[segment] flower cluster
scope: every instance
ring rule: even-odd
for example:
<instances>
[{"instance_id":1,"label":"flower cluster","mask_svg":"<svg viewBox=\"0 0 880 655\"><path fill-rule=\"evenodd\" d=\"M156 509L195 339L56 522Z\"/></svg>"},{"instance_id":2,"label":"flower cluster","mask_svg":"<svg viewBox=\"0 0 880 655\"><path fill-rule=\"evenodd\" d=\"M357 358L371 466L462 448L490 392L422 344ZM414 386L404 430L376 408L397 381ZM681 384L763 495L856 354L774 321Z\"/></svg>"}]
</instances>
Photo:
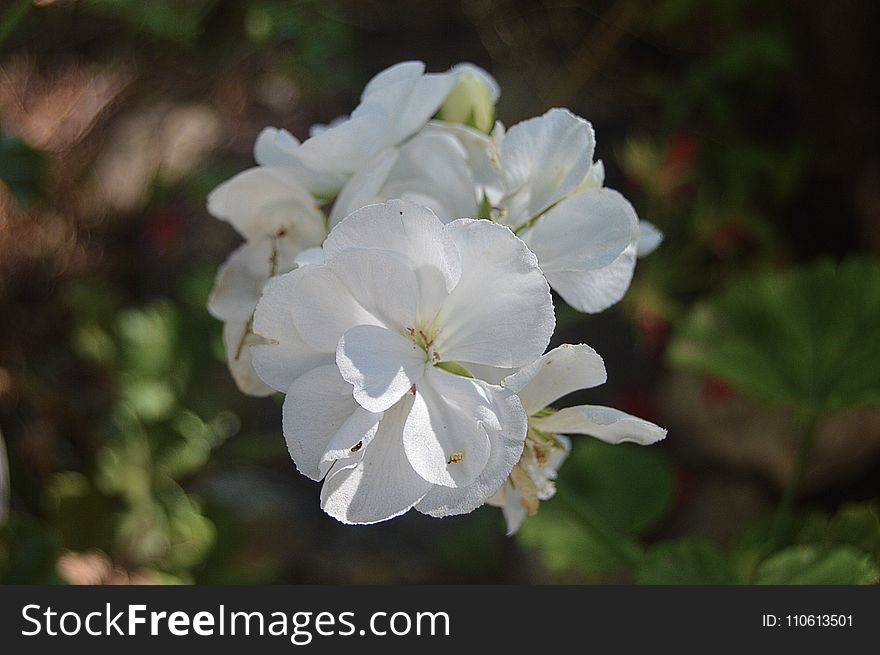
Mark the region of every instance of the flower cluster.
<instances>
[{"instance_id":1,"label":"flower cluster","mask_svg":"<svg viewBox=\"0 0 880 655\"><path fill-rule=\"evenodd\" d=\"M421 62L403 62L372 78L351 115L314 128L303 143L285 131L268 128L259 135L254 152L258 165L223 183L208 196L208 211L231 224L245 240L220 269L209 303L210 312L223 321L228 364L241 391L253 395L284 393L283 434L298 471L323 484L320 503L326 512L344 523L369 524L397 516L412 508L435 517L469 512L487 502L503 507L510 533L554 491L553 480L570 447L565 434L586 434L610 442L653 443L666 435L658 426L604 406L578 406L555 411L547 406L568 393L604 383L606 370L599 355L586 345L563 346L545 353L556 325L550 287L574 308L598 313L622 298L630 282L637 257L652 251L663 237L618 193L605 187L602 161L594 161L594 135L590 123L562 108L507 128L493 119L500 88L484 70L464 63L443 74L427 74Z\"/></svg>"}]
</instances>

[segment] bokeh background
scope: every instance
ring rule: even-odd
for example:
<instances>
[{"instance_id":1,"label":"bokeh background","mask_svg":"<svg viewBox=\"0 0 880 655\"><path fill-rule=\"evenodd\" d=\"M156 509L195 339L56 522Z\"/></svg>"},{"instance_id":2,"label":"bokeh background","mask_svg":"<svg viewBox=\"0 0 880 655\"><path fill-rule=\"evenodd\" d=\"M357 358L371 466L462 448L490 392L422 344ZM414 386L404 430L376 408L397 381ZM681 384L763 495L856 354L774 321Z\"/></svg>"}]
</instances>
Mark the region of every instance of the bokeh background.
<instances>
[{"instance_id":1,"label":"bokeh background","mask_svg":"<svg viewBox=\"0 0 880 655\"><path fill-rule=\"evenodd\" d=\"M0 582L392 583L397 582L872 582L880 559L880 352L880 100L879 4L871 2L712 0L478 0L470 2L415 0L3 0L0 4L0 423L11 485L0 492ZM580 437L560 476L560 492L513 539L505 536L501 512L488 506L464 517L433 520L414 513L374 527L344 527L319 511L319 486L296 473L280 433L280 400L247 398L236 390L223 361L220 325L204 309L216 268L239 241L231 228L205 213L205 196L213 186L252 163L252 144L261 127L280 126L304 138L309 125L349 112L367 79L402 59L421 59L435 72L469 60L491 71L503 88L497 116L508 125L563 105L593 122L609 184L667 234L661 249L640 263L626 300L600 316L580 316L557 300L558 342L588 342L605 357L610 380L599 389L566 400L614 405L668 427L668 440L654 447L608 446ZM798 458L804 433L812 443L807 458Z\"/></svg>"}]
</instances>

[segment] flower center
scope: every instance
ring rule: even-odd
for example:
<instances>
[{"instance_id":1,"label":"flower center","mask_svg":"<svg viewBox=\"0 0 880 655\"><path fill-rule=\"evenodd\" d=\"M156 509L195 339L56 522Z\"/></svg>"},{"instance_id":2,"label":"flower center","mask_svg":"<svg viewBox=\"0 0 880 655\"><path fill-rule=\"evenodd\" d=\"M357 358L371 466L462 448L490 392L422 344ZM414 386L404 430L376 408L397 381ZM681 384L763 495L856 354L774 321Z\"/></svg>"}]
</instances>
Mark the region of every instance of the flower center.
<instances>
[{"instance_id":1,"label":"flower center","mask_svg":"<svg viewBox=\"0 0 880 655\"><path fill-rule=\"evenodd\" d=\"M413 341L426 355L426 361L434 364L440 361L440 353L436 350L435 343L436 338L439 332L439 328L432 324L431 326L423 327L406 328L406 333Z\"/></svg>"}]
</instances>

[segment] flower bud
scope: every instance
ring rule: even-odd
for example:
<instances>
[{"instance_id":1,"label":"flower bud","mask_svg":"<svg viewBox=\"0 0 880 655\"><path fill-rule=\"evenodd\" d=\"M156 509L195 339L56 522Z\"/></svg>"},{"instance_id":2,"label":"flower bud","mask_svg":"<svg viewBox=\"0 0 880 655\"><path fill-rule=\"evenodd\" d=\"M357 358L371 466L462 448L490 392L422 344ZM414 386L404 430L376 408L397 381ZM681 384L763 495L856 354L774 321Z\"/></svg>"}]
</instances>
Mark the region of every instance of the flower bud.
<instances>
[{"instance_id":1,"label":"flower bud","mask_svg":"<svg viewBox=\"0 0 880 655\"><path fill-rule=\"evenodd\" d=\"M471 64L458 64L450 72L458 77L458 81L437 113L437 119L464 124L486 133L492 130L495 114L495 104L500 94L497 82L484 70Z\"/></svg>"}]
</instances>

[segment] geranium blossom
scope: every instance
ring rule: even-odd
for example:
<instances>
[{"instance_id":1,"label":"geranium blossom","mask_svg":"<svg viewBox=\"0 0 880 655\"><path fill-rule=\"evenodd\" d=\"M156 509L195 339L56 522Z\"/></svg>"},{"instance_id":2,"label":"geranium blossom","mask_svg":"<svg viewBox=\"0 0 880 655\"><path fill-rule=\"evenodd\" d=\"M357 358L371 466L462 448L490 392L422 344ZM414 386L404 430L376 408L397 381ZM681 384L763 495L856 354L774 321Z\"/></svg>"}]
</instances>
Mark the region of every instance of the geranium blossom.
<instances>
[{"instance_id":1,"label":"geranium blossom","mask_svg":"<svg viewBox=\"0 0 880 655\"><path fill-rule=\"evenodd\" d=\"M468 153L471 174L479 186L477 197L485 196L493 207L492 218L510 227L526 242L536 255L549 283L572 307L584 312L598 312L620 300L631 282L637 254L646 254L658 245L662 236L650 223L641 226L632 205L618 192L603 187L604 171L601 162L593 163L595 139L592 127L588 122L564 109L551 109L543 115L516 124L507 131L499 122L490 136L460 125L435 123L430 127L456 135Z\"/></svg>"},{"instance_id":2,"label":"geranium blossom","mask_svg":"<svg viewBox=\"0 0 880 655\"><path fill-rule=\"evenodd\" d=\"M208 197L208 209L213 215L230 223L246 241L233 252L218 272L208 307L213 316L225 322L223 333L228 365L239 388L249 395L268 395L273 391L257 377L251 364L248 346L260 340L251 333L252 315L267 280L274 275L286 272L294 268L297 255L303 250L321 244L326 234L324 217L310 194L298 181L294 173L286 169L257 167L242 172L219 186Z\"/></svg>"},{"instance_id":3,"label":"geranium blossom","mask_svg":"<svg viewBox=\"0 0 880 655\"><path fill-rule=\"evenodd\" d=\"M462 76L471 74L469 67L458 67L446 73L425 73L424 63L417 61L407 61L392 66L372 78L365 87L358 105L351 114L313 132L307 140L300 142L287 131L267 127L258 139L255 148L255 158L261 165L282 166L295 171L307 188L319 197L333 197L348 178L364 169L373 158L385 149L397 146L420 130L437 112Z\"/></svg>"},{"instance_id":4,"label":"geranium blossom","mask_svg":"<svg viewBox=\"0 0 880 655\"><path fill-rule=\"evenodd\" d=\"M330 226L334 225L353 211L365 205L396 198L409 200L428 207L445 223L463 217L475 217L478 209L478 191L470 171L467 153L462 144L453 135L437 130L425 129L400 147L384 149L361 171L353 176L343 187L330 213Z\"/></svg>"},{"instance_id":5,"label":"geranium blossom","mask_svg":"<svg viewBox=\"0 0 880 655\"><path fill-rule=\"evenodd\" d=\"M652 423L610 407L594 405L582 405L555 410L548 406L569 393L598 386L606 382L607 376L602 358L586 344L572 345L566 344L548 352L529 365L504 379L503 386L517 393L529 418L529 426L523 456L500 489L488 502L503 509L510 535L516 532L527 514L535 514L540 501L554 496L556 472L570 450L570 442L563 434L577 434L590 436L612 444L632 442L648 446L666 437L666 430Z\"/></svg>"},{"instance_id":6,"label":"geranium blossom","mask_svg":"<svg viewBox=\"0 0 880 655\"><path fill-rule=\"evenodd\" d=\"M270 281L256 310L254 329L268 343L252 347L255 370L268 385L285 393L283 430L292 457L301 473L323 482L322 508L345 523L371 523L394 517L414 507L435 517L472 511L497 490L521 455L528 419L514 390L470 376L468 367L518 368L534 360L548 342L555 323L548 286L528 248L505 227L486 221L463 219L444 225L432 212L414 203L398 200L362 208L337 224L323 244L323 262L302 267Z\"/></svg>"}]
</instances>

